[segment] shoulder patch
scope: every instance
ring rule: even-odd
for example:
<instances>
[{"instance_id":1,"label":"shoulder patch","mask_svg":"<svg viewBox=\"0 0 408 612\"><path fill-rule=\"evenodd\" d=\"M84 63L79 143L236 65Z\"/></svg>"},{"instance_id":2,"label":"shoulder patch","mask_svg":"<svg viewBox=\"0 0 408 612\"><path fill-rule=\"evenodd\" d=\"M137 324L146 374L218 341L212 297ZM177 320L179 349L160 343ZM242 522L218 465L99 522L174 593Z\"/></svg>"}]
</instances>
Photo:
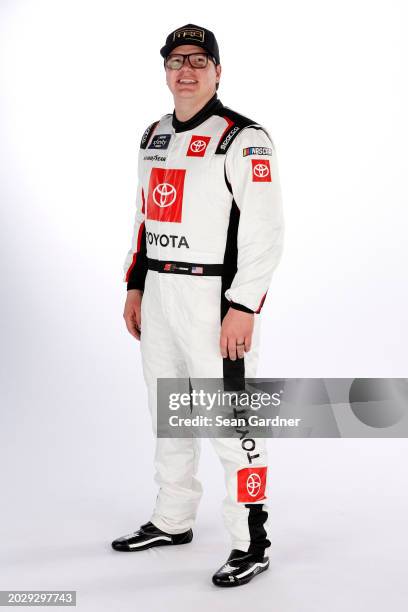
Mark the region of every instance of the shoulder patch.
<instances>
[{"instance_id":1,"label":"shoulder patch","mask_svg":"<svg viewBox=\"0 0 408 612\"><path fill-rule=\"evenodd\" d=\"M243 148L243 156L256 155L265 155L272 156L272 147L250 146L252 147L249 147Z\"/></svg>"},{"instance_id":2,"label":"shoulder patch","mask_svg":"<svg viewBox=\"0 0 408 612\"><path fill-rule=\"evenodd\" d=\"M229 108L224 106L217 114L223 117L227 122L227 126L222 135L218 143L215 154L226 154L226 153L234 140L241 131L243 129L247 127L252 127L263 130L269 136L265 129L260 126L257 122L234 111Z\"/></svg>"},{"instance_id":3,"label":"shoulder patch","mask_svg":"<svg viewBox=\"0 0 408 612\"><path fill-rule=\"evenodd\" d=\"M143 134L140 144L140 148L142 149L146 149L149 139L149 138L152 134L159 121L155 121L147 127L147 128Z\"/></svg>"}]
</instances>

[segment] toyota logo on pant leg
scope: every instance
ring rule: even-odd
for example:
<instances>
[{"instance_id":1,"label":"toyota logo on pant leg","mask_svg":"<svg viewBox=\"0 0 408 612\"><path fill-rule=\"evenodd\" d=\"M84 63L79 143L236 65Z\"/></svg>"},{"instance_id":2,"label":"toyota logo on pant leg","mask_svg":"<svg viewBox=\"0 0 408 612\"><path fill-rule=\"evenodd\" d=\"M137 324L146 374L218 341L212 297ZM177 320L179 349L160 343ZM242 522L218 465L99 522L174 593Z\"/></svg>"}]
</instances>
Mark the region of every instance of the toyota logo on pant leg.
<instances>
[{"instance_id":1,"label":"toyota logo on pant leg","mask_svg":"<svg viewBox=\"0 0 408 612\"><path fill-rule=\"evenodd\" d=\"M207 144L205 141L201 140L196 140L191 143L190 148L193 152L200 152L204 149L206 148Z\"/></svg>"},{"instance_id":2,"label":"toyota logo on pant leg","mask_svg":"<svg viewBox=\"0 0 408 612\"><path fill-rule=\"evenodd\" d=\"M255 175L260 178L263 178L269 175L269 169L267 165L260 163L255 165L253 170L254 174Z\"/></svg>"},{"instance_id":3,"label":"toyota logo on pant leg","mask_svg":"<svg viewBox=\"0 0 408 612\"><path fill-rule=\"evenodd\" d=\"M175 202L177 194L176 188L172 184L168 183L159 183L154 189L152 195L154 203L161 208L164 208L170 206Z\"/></svg>"},{"instance_id":4,"label":"toyota logo on pant leg","mask_svg":"<svg viewBox=\"0 0 408 612\"><path fill-rule=\"evenodd\" d=\"M247 479L246 486L248 494L252 497L256 497L258 494L260 490L261 486L261 479L259 475L255 473L253 473L249 475Z\"/></svg>"}]
</instances>

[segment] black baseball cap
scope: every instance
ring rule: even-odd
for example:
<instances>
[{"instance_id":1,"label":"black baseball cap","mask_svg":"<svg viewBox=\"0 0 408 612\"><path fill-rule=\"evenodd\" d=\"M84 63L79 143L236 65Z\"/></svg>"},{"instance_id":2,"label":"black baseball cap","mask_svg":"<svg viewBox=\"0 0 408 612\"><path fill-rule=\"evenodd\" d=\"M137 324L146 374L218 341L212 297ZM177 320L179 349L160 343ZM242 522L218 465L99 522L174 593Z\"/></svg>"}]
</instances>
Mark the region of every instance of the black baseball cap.
<instances>
[{"instance_id":1,"label":"black baseball cap","mask_svg":"<svg viewBox=\"0 0 408 612\"><path fill-rule=\"evenodd\" d=\"M174 48L184 44L192 44L203 48L216 59L216 64L220 64L219 48L214 33L207 29L193 24L188 24L179 28L178 28L169 34L166 39L166 44L161 48L160 53L164 59L166 58Z\"/></svg>"}]
</instances>

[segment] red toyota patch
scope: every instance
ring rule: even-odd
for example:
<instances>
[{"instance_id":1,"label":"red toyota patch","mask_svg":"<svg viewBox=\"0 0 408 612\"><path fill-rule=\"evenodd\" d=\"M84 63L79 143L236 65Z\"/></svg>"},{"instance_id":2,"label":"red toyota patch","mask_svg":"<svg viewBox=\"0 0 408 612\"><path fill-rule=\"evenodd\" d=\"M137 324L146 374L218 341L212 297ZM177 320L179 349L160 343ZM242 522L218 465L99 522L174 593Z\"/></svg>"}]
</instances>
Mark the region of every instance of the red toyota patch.
<instances>
[{"instance_id":1,"label":"red toyota patch","mask_svg":"<svg viewBox=\"0 0 408 612\"><path fill-rule=\"evenodd\" d=\"M239 469L237 476L237 502L253 502L262 500L266 498L265 494L267 473L267 467L252 467L248 468Z\"/></svg>"},{"instance_id":2,"label":"red toyota patch","mask_svg":"<svg viewBox=\"0 0 408 612\"><path fill-rule=\"evenodd\" d=\"M192 135L190 143L187 152L187 156L203 157L205 153L208 144L211 138L212 137L204 136Z\"/></svg>"},{"instance_id":3,"label":"red toyota patch","mask_svg":"<svg viewBox=\"0 0 408 612\"><path fill-rule=\"evenodd\" d=\"M165 222L171 222L180 223L182 219L182 207L185 173L185 169L152 168L150 176L147 203L147 219Z\"/></svg>"},{"instance_id":4,"label":"red toyota patch","mask_svg":"<svg viewBox=\"0 0 408 612\"><path fill-rule=\"evenodd\" d=\"M270 161L266 159L251 159L252 165L252 180L262 182L272 182L272 179L270 167Z\"/></svg>"}]
</instances>

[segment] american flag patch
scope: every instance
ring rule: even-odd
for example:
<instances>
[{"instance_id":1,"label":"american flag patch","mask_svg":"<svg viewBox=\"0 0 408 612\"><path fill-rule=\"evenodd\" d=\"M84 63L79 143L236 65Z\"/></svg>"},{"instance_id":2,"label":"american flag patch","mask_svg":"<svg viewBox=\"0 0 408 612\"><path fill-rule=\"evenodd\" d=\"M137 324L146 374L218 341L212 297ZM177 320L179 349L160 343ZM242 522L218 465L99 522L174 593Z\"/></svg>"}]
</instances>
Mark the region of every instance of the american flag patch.
<instances>
[{"instance_id":1,"label":"american flag patch","mask_svg":"<svg viewBox=\"0 0 408 612\"><path fill-rule=\"evenodd\" d=\"M191 271L192 274L203 274L203 267L201 266L192 266Z\"/></svg>"},{"instance_id":2,"label":"american flag patch","mask_svg":"<svg viewBox=\"0 0 408 612\"><path fill-rule=\"evenodd\" d=\"M172 267L172 264L170 263L166 263L164 267L164 271L171 271Z\"/></svg>"}]
</instances>

